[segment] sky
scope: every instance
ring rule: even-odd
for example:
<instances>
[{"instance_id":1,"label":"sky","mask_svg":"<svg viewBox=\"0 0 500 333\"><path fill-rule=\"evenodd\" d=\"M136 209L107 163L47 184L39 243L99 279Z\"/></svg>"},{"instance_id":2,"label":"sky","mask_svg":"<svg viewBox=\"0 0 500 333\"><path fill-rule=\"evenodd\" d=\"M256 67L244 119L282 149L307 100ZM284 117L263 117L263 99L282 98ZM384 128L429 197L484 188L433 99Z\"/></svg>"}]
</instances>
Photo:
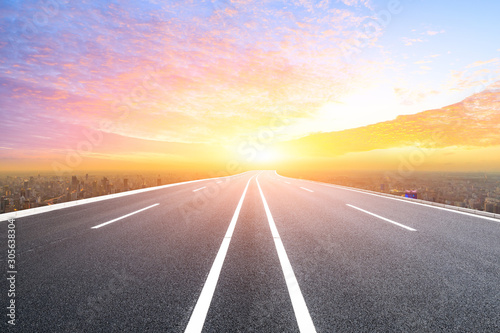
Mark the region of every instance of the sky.
<instances>
[{"instance_id":1,"label":"sky","mask_svg":"<svg viewBox=\"0 0 500 333\"><path fill-rule=\"evenodd\" d=\"M206 162L216 158L227 159L240 153L249 141L258 140L260 145L301 138L313 133L339 131L392 120L401 115L408 115L453 104L481 91L500 79L500 24L498 20L500 1L357 0L287 1L210 0L204 1L91 1L49 0L45 1L1 1L0 7L0 127L2 134L0 157L4 169L43 165L53 169L78 169L106 164L113 166L140 161L160 161L166 165ZM257 158L266 159L271 152L260 148Z\"/></svg>"}]
</instances>

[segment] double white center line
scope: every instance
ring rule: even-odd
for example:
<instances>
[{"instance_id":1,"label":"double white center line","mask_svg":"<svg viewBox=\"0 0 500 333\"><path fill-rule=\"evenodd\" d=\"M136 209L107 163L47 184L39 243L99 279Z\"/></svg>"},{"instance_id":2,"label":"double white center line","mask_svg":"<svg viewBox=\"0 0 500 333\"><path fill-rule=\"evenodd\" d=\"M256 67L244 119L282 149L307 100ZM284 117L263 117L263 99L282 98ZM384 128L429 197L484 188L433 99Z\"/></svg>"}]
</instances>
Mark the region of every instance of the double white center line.
<instances>
[{"instance_id":1,"label":"double white center line","mask_svg":"<svg viewBox=\"0 0 500 333\"><path fill-rule=\"evenodd\" d=\"M210 305L222 268L242 205L250 183L253 177L248 181L238 204L226 233L207 278L184 333L199 333L202 331ZM315 333L316 331L299 286L291 265L265 198L257 178L256 180L257 184L262 200L275 245L283 272L285 280L299 328L300 332Z\"/></svg>"}]
</instances>

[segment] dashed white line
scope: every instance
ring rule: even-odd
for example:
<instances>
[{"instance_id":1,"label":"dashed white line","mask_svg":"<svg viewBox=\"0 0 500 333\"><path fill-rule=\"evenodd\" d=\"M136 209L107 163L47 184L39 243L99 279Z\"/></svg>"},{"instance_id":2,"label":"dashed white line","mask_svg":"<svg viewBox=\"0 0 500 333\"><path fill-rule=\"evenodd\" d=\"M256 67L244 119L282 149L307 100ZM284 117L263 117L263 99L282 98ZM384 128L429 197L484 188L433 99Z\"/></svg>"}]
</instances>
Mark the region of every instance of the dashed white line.
<instances>
[{"instance_id":1,"label":"dashed white line","mask_svg":"<svg viewBox=\"0 0 500 333\"><path fill-rule=\"evenodd\" d=\"M314 191L303 187L299 187L302 189L310 192L314 192Z\"/></svg>"},{"instance_id":2,"label":"dashed white line","mask_svg":"<svg viewBox=\"0 0 500 333\"><path fill-rule=\"evenodd\" d=\"M386 218L370 212L355 206L349 204L345 204L348 206L378 218L390 223L394 224L410 231L417 231L417 230L407 226L391 220Z\"/></svg>"},{"instance_id":3,"label":"dashed white line","mask_svg":"<svg viewBox=\"0 0 500 333\"><path fill-rule=\"evenodd\" d=\"M216 182L217 184L222 183L222 181L218 181Z\"/></svg>"},{"instance_id":4,"label":"dashed white line","mask_svg":"<svg viewBox=\"0 0 500 333\"><path fill-rule=\"evenodd\" d=\"M92 229L96 229L104 226L115 222L133 215L138 213L156 206L160 204L158 203L155 204L144 208L143 208L131 213L125 215L107 222L97 225L92 227Z\"/></svg>"},{"instance_id":5,"label":"dashed white line","mask_svg":"<svg viewBox=\"0 0 500 333\"><path fill-rule=\"evenodd\" d=\"M284 275L287 288L289 293L299 329L303 333L312 333L316 332L315 328L310 315L298 283L278 232L273 218L268 205L258 181L258 175L256 179L270 228L272 233L275 245Z\"/></svg>"},{"instance_id":6,"label":"dashed white line","mask_svg":"<svg viewBox=\"0 0 500 333\"><path fill-rule=\"evenodd\" d=\"M218 280L223 264L232 236L246 193L250 182L254 176L252 176L248 181L238 204L234 213L231 221L221 245L209 273L198 300L192 313L188 324L185 330L185 333L198 333L202 331L203 327L210 305Z\"/></svg>"},{"instance_id":7,"label":"dashed white line","mask_svg":"<svg viewBox=\"0 0 500 333\"><path fill-rule=\"evenodd\" d=\"M291 183L287 181L283 181L287 184L289 184Z\"/></svg>"},{"instance_id":8,"label":"dashed white line","mask_svg":"<svg viewBox=\"0 0 500 333\"><path fill-rule=\"evenodd\" d=\"M206 186L193 190L193 192L196 192L205 188L207 187Z\"/></svg>"}]
</instances>

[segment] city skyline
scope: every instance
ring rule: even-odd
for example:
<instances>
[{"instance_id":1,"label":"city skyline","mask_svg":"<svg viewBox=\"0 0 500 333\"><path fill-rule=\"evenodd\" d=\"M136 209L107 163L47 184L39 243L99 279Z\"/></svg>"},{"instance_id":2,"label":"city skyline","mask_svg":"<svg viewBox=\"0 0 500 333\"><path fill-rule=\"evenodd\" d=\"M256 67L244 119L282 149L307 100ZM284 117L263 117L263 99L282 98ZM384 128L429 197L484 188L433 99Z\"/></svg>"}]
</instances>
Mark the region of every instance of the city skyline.
<instances>
[{"instance_id":1,"label":"city skyline","mask_svg":"<svg viewBox=\"0 0 500 333\"><path fill-rule=\"evenodd\" d=\"M405 196L426 201L499 214L500 210L500 173L468 173L416 172L405 175L394 172L357 172L353 171L335 172L289 172L283 174L293 177L308 179L399 196ZM124 173L116 174L96 173L67 176L58 176L50 173L27 176L0 176L0 213L8 213L33 208L46 206L135 190L198 179L223 177L227 175L209 173L184 173L142 174L131 174Z\"/></svg>"}]
</instances>

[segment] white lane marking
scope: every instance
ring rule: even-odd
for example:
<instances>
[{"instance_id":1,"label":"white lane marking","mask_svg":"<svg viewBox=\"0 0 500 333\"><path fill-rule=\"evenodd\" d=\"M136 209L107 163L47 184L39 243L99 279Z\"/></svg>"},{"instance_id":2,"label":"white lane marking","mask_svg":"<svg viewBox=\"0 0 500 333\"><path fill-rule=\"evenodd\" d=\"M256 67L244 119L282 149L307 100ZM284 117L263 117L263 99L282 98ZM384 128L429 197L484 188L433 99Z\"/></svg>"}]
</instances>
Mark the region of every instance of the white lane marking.
<instances>
[{"instance_id":1,"label":"white lane marking","mask_svg":"<svg viewBox=\"0 0 500 333\"><path fill-rule=\"evenodd\" d=\"M250 182L254 176L252 176L248 181L238 204L224 238L214 261L195 307L192 313L188 324L185 330L185 333L198 333L202 331L203 327L210 305L218 280L233 233L247 190Z\"/></svg>"},{"instance_id":2,"label":"white lane marking","mask_svg":"<svg viewBox=\"0 0 500 333\"><path fill-rule=\"evenodd\" d=\"M217 184L222 183L222 181L218 181L216 182Z\"/></svg>"},{"instance_id":3,"label":"white lane marking","mask_svg":"<svg viewBox=\"0 0 500 333\"><path fill-rule=\"evenodd\" d=\"M196 192L205 188L207 187L206 186L193 190L193 192Z\"/></svg>"},{"instance_id":4,"label":"white lane marking","mask_svg":"<svg viewBox=\"0 0 500 333\"><path fill-rule=\"evenodd\" d=\"M290 182L286 181L284 181L285 183L290 184Z\"/></svg>"},{"instance_id":5,"label":"white lane marking","mask_svg":"<svg viewBox=\"0 0 500 333\"><path fill-rule=\"evenodd\" d=\"M352 205L349 204L345 204L348 206L373 216L388 222L394 224L398 226L406 229L410 231L417 231L417 230L407 226L391 220L386 218L370 212Z\"/></svg>"},{"instance_id":6,"label":"white lane marking","mask_svg":"<svg viewBox=\"0 0 500 333\"><path fill-rule=\"evenodd\" d=\"M156 206L160 204L158 203L155 204L144 208L143 208L131 213L125 215L107 222L97 225L92 227L92 229L96 229L104 226L115 222L133 215L138 213Z\"/></svg>"},{"instance_id":7,"label":"white lane marking","mask_svg":"<svg viewBox=\"0 0 500 333\"><path fill-rule=\"evenodd\" d=\"M268 205L258 181L258 175L256 180L260 193L274 241L281 265L292 304L299 328L300 332L305 333L312 333L316 332L314 325L299 286L298 282L294 273L283 244L278 232L273 218Z\"/></svg>"},{"instance_id":8,"label":"white lane marking","mask_svg":"<svg viewBox=\"0 0 500 333\"><path fill-rule=\"evenodd\" d=\"M418 205L430 208L433 208L450 212L488 220L495 222L500 223L500 219L466 212L452 209L444 207L435 206L430 204L400 199L367 192L358 190L336 185L323 183L316 181L307 181L311 183L329 187L350 191L365 194L387 199L394 200L410 204ZM279 175L281 177L286 178L290 177L286 177Z\"/></svg>"},{"instance_id":9,"label":"white lane marking","mask_svg":"<svg viewBox=\"0 0 500 333\"><path fill-rule=\"evenodd\" d=\"M310 192L314 192L314 191L303 187L299 187L302 189Z\"/></svg>"}]
</instances>

